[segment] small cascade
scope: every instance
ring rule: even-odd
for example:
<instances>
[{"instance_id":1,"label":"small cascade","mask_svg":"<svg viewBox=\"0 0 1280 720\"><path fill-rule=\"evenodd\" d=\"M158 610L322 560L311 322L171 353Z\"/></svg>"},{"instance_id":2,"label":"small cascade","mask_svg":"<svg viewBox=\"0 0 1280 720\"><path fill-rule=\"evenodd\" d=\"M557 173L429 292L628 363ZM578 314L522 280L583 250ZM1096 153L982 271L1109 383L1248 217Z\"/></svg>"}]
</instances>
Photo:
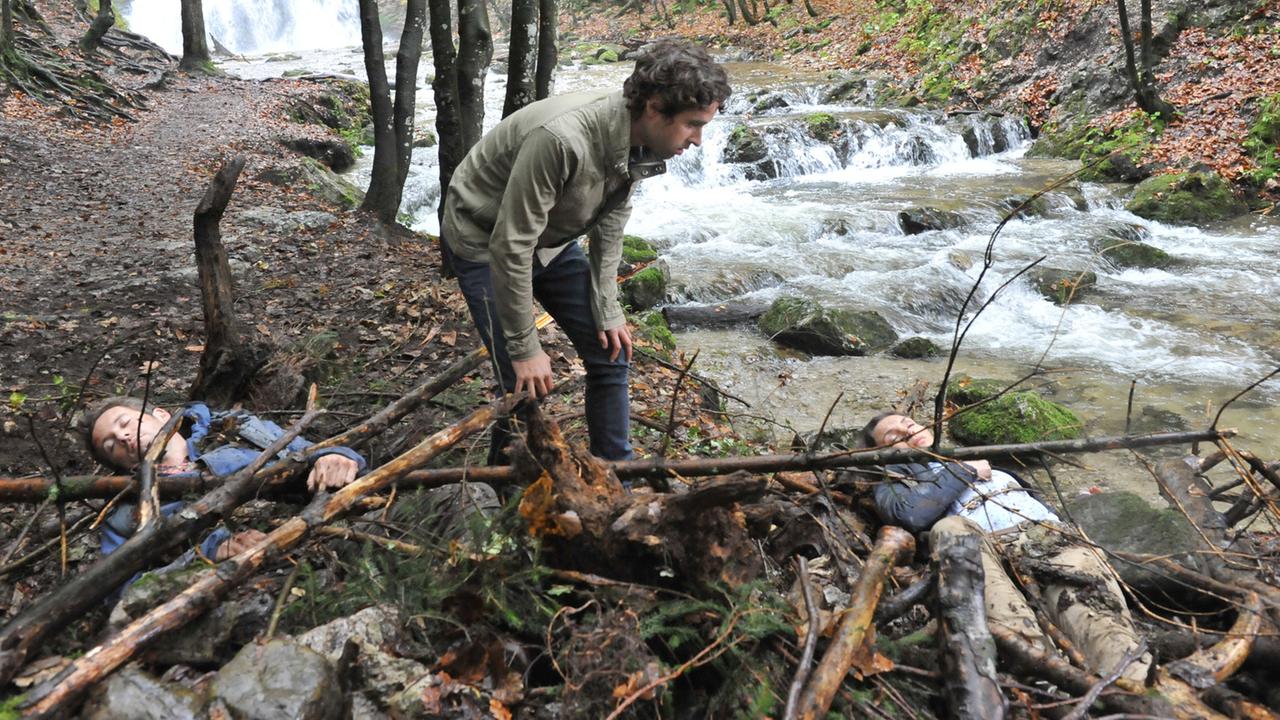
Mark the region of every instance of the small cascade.
<instances>
[{"instance_id":1,"label":"small cascade","mask_svg":"<svg viewBox=\"0 0 1280 720\"><path fill-rule=\"evenodd\" d=\"M220 46L236 54L253 54L323 48L347 47L360 44L360 29L356 3L344 0L203 0L206 30L209 35L211 51ZM180 7L174 0L132 0L122 11L131 30L147 36L170 52L180 54L182 50Z\"/></svg>"}]
</instances>

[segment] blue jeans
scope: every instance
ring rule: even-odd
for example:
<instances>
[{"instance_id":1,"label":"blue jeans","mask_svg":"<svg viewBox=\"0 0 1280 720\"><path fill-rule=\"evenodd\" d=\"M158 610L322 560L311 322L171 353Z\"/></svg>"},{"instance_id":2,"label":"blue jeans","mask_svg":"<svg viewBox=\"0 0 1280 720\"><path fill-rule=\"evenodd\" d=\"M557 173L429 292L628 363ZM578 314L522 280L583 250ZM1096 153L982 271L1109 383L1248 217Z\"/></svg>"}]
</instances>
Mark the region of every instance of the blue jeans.
<instances>
[{"instance_id":1,"label":"blue jeans","mask_svg":"<svg viewBox=\"0 0 1280 720\"><path fill-rule=\"evenodd\" d=\"M592 289L589 263L579 244L574 241L545 267L534 257L532 287L534 296L570 339L586 369L585 412L592 455L608 460L629 460L633 455L629 437L629 406L628 365L624 352L614 361L609 360L609 350L601 347L591 308ZM502 338L495 297L488 264L469 261L452 254L443 241L441 247L456 276L482 340L490 352L499 386L498 391L508 393L514 391L515 379L505 342L494 343L494 337ZM494 426L488 459L490 464L502 464L510 430L504 422Z\"/></svg>"}]
</instances>

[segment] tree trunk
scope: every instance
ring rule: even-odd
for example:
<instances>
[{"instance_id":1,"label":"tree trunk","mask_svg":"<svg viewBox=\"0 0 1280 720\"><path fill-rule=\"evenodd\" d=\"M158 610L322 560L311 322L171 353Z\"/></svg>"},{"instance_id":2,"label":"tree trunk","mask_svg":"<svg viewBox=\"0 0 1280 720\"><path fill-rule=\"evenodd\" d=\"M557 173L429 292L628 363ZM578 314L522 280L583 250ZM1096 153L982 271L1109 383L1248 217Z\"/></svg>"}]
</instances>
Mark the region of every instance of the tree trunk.
<instances>
[{"instance_id":1,"label":"tree trunk","mask_svg":"<svg viewBox=\"0 0 1280 720\"><path fill-rule=\"evenodd\" d=\"M206 401L215 406L230 406L246 397L251 380L270 355L269 349L239 324L234 313L234 293L226 251L221 241L219 224L245 162L242 155L229 160L216 174L194 214L196 256L205 324L205 345L197 375L189 392L189 399Z\"/></svg>"},{"instance_id":2,"label":"tree trunk","mask_svg":"<svg viewBox=\"0 0 1280 720\"><path fill-rule=\"evenodd\" d=\"M940 538L935 549L940 630L938 637L941 651L944 682L943 693L953 718L971 718L997 720L1005 715L1004 701L995 673L995 645L988 628L985 607L984 577L979 538L975 535L960 535Z\"/></svg>"},{"instance_id":3,"label":"tree trunk","mask_svg":"<svg viewBox=\"0 0 1280 720\"><path fill-rule=\"evenodd\" d=\"M736 16L736 5L735 0L722 0L726 10L728 24L731 26L735 25L737 17Z\"/></svg>"},{"instance_id":4,"label":"tree trunk","mask_svg":"<svg viewBox=\"0 0 1280 720\"><path fill-rule=\"evenodd\" d=\"M558 60L558 0L539 0L538 43L538 53L535 86L535 99L544 99L550 96L554 78L554 73Z\"/></svg>"},{"instance_id":5,"label":"tree trunk","mask_svg":"<svg viewBox=\"0 0 1280 720\"><path fill-rule=\"evenodd\" d=\"M91 52L97 48L103 36L116 22L111 0L99 0L99 8L89 28L79 42L82 51Z\"/></svg>"},{"instance_id":6,"label":"tree trunk","mask_svg":"<svg viewBox=\"0 0 1280 720\"><path fill-rule=\"evenodd\" d=\"M380 25L378 6L375 0L359 0L362 42L367 76L369 81L372 120L374 125L375 147L370 183L360 209L373 213L383 223L394 222L398 210L400 191L397 187L398 169L395 115L390 94L382 46L383 35Z\"/></svg>"},{"instance_id":7,"label":"tree trunk","mask_svg":"<svg viewBox=\"0 0 1280 720\"><path fill-rule=\"evenodd\" d=\"M0 64L6 63L14 52L12 7L10 0L0 0Z\"/></svg>"},{"instance_id":8,"label":"tree trunk","mask_svg":"<svg viewBox=\"0 0 1280 720\"><path fill-rule=\"evenodd\" d=\"M539 49L537 43L539 25L538 18L539 0L512 0L507 82L503 118L509 115L535 100L536 91L535 85Z\"/></svg>"},{"instance_id":9,"label":"tree trunk","mask_svg":"<svg viewBox=\"0 0 1280 720\"><path fill-rule=\"evenodd\" d=\"M438 151L441 194L438 215L442 221L446 194L451 176L469 148L463 146L462 137L457 67L457 53L454 42L450 0L427 0L430 19L429 28L435 75L432 85L436 109L436 129L438 137Z\"/></svg>"},{"instance_id":10,"label":"tree trunk","mask_svg":"<svg viewBox=\"0 0 1280 720\"><path fill-rule=\"evenodd\" d=\"M749 4L749 0L738 0L739 9L745 22L750 26L758 24L759 20L754 13L752 8Z\"/></svg>"},{"instance_id":11,"label":"tree trunk","mask_svg":"<svg viewBox=\"0 0 1280 720\"><path fill-rule=\"evenodd\" d=\"M183 38L183 55L179 67L185 71L199 70L204 71L209 69L211 61L207 40L201 0L181 0L181 26Z\"/></svg>"},{"instance_id":12,"label":"tree trunk","mask_svg":"<svg viewBox=\"0 0 1280 720\"><path fill-rule=\"evenodd\" d=\"M463 155L481 138L484 115L484 76L492 57L492 43L486 6L481 0L459 0L459 44L457 60L458 92L463 145Z\"/></svg>"},{"instance_id":13,"label":"tree trunk","mask_svg":"<svg viewBox=\"0 0 1280 720\"><path fill-rule=\"evenodd\" d=\"M411 160L414 137L414 116L416 101L416 82L423 41L426 18L426 0L407 0L406 17L397 52L396 81L396 91L394 107L394 116L397 167L395 201L398 209Z\"/></svg>"},{"instance_id":14,"label":"tree trunk","mask_svg":"<svg viewBox=\"0 0 1280 720\"><path fill-rule=\"evenodd\" d=\"M1138 105L1145 112L1158 114L1166 121L1172 118L1175 111L1174 107L1160 98L1156 89L1153 70L1154 62L1152 43L1151 7L1150 0L1141 0L1142 17L1140 23L1141 32L1142 66L1140 72L1135 54L1134 41L1129 21L1126 0L1117 0L1118 15L1122 45L1125 53L1126 71Z\"/></svg>"}]
</instances>

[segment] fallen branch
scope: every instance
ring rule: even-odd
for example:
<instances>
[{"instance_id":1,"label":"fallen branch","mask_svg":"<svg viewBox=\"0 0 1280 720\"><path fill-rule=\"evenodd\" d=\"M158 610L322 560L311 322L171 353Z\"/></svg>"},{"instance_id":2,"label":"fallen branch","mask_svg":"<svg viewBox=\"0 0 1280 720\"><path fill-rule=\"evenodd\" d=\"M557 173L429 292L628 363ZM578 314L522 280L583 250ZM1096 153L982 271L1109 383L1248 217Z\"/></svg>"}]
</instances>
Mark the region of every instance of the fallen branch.
<instances>
[{"instance_id":1,"label":"fallen branch","mask_svg":"<svg viewBox=\"0 0 1280 720\"><path fill-rule=\"evenodd\" d=\"M981 558L980 539L975 535L948 535L937 538L933 552L937 583L937 598L939 625L938 641L942 656L941 661L944 679L943 693L953 718L974 718L978 720L999 720L1005 716L1005 702L996 676L995 663L995 645L988 628L984 591L985 575Z\"/></svg>"},{"instance_id":2,"label":"fallen branch","mask_svg":"<svg viewBox=\"0 0 1280 720\"><path fill-rule=\"evenodd\" d=\"M491 406L477 411L450 427L435 433L410 450L331 495L321 493L298 515L282 524L253 546L205 573L193 585L132 623L104 643L77 659L55 678L34 691L24 705L25 716L35 718L55 717L83 692L130 659L161 635L180 627L202 614L230 590L252 577L269 561L298 546L314 529L337 518L353 507L362 496L385 489L410 470L451 447L470 434L486 427L493 419L519 402L519 398L508 396Z\"/></svg>"},{"instance_id":3,"label":"fallen branch","mask_svg":"<svg viewBox=\"0 0 1280 720\"><path fill-rule=\"evenodd\" d=\"M903 529L885 525L881 530L875 547L868 559L853 590L849 606L827 650L798 701L797 717L808 720L825 716L835 695L841 686L853 663L855 653L862 647L873 627L872 618L885 582L892 567L914 551L914 538Z\"/></svg>"}]
</instances>

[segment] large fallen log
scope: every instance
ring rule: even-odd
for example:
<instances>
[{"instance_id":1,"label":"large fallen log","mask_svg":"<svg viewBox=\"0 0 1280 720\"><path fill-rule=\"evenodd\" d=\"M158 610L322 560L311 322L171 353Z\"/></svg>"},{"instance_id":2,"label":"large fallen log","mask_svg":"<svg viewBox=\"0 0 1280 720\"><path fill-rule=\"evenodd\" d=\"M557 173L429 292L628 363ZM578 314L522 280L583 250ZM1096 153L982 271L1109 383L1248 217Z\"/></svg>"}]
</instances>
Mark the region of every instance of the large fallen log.
<instances>
[{"instance_id":1,"label":"large fallen log","mask_svg":"<svg viewBox=\"0 0 1280 720\"><path fill-rule=\"evenodd\" d=\"M124 628L120 632L76 660L57 676L30 693L23 706L24 717L43 718L58 716L87 689L123 664L160 636L186 624L214 605L230 590L252 577L269 561L298 546L315 529L341 516L355 505L360 498L388 487L405 473L451 447L470 434L486 427L498 416L510 410L520 399L509 395L492 406L478 410L454 425L432 435L410 450L331 495L321 493L298 515L282 524L253 546L205 573L193 585Z\"/></svg>"},{"instance_id":2,"label":"large fallen log","mask_svg":"<svg viewBox=\"0 0 1280 720\"><path fill-rule=\"evenodd\" d=\"M636 460L605 463L618 478L630 480L652 477L667 478L724 475L740 470L758 474L780 472L860 467L933 459L938 456L920 450L882 449L812 454L802 453L674 460ZM1053 441L1012 445L979 446L945 449L943 457L959 460L976 459L998 455L1026 455L1038 453L1082 453L1209 441L1235 435L1235 430L1226 429L1108 437L1085 440ZM518 473L510 466L478 466L413 471L400 479L399 486L435 487L464 480L500 485L518 479ZM63 478L62 499L111 497L129 487L132 478L117 476L107 477L73 476ZM0 478L0 502L39 502L45 498L54 484L50 478ZM400 408L389 414L389 408L344 434L317 444L316 448L337 445L357 447L402 416ZM162 497L171 498L208 488L211 478L161 478L157 480ZM429 396L428 391L454 376L464 361L460 361L410 394Z\"/></svg>"},{"instance_id":3,"label":"large fallen log","mask_svg":"<svg viewBox=\"0 0 1280 720\"><path fill-rule=\"evenodd\" d=\"M996 676L995 661L995 645L988 628L984 588L985 576L981 558L980 540L977 535L945 535L938 538L934 549L939 627L938 639L942 656L943 694L954 719L999 720L1005 716L1005 702Z\"/></svg>"},{"instance_id":4,"label":"large fallen log","mask_svg":"<svg viewBox=\"0 0 1280 720\"><path fill-rule=\"evenodd\" d=\"M914 538L904 529L886 525L881 530L876 543L851 594L849 606L824 656L814 671L797 704L797 717L803 720L825 717L835 695L844 682L858 652L873 629L872 619L890 569L914 552Z\"/></svg>"}]
</instances>

